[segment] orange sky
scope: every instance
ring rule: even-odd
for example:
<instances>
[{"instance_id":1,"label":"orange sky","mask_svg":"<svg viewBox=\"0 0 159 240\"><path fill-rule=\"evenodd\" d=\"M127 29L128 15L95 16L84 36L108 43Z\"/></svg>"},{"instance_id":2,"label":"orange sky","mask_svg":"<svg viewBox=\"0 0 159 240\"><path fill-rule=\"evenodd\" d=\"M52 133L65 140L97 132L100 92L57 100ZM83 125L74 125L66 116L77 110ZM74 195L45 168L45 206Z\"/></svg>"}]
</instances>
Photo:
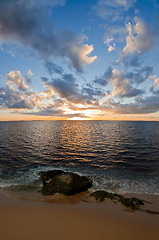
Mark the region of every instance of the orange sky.
<instances>
[{"instance_id":1,"label":"orange sky","mask_svg":"<svg viewBox=\"0 0 159 240\"><path fill-rule=\"evenodd\" d=\"M158 114L139 114L141 115L127 114L106 114L100 117L96 116L96 117L85 118L75 117L70 118L51 116L45 116L27 115L15 113L12 113L7 110L5 110L0 112L0 121L23 121L42 120L114 120L133 121L159 121L159 117Z\"/></svg>"}]
</instances>

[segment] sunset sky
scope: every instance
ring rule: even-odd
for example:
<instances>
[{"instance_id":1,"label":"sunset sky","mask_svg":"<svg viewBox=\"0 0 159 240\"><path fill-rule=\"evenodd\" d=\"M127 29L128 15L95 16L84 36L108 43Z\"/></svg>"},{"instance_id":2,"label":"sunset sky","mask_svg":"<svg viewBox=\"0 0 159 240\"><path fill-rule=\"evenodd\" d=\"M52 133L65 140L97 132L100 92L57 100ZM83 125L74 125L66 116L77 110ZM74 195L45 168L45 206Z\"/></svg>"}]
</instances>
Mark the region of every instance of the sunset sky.
<instances>
[{"instance_id":1,"label":"sunset sky","mask_svg":"<svg viewBox=\"0 0 159 240\"><path fill-rule=\"evenodd\" d=\"M159 0L153 0L30 0L0 0L0 117L0 121L23 120L93 119L106 120L159 120Z\"/></svg>"}]
</instances>

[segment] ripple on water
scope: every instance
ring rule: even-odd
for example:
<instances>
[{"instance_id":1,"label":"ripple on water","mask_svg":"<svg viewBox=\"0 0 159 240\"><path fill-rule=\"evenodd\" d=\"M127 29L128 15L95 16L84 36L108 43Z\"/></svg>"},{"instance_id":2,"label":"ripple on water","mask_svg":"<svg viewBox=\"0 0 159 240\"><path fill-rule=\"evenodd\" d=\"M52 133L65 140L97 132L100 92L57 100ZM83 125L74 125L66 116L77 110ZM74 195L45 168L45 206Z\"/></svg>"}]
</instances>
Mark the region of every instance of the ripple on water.
<instances>
[{"instance_id":1,"label":"ripple on water","mask_svg":"<svg viewBox=\"0 0 159 240\"><path fill-rule=\"evenodd\" d=\"M41 168L57 168L61 167L89 175L94 179L98 179L97 183L104 187L120 191L132 191L159 192L158 188L159 166L159 122L143 122L99 121L32 121L30 122L0 122L0 167L1 171L0 176L2 180L0 184L17 184L28 181L34 182L35 175L33 174L31 169ZM27 175L23 174L27 168ZM20 176L19 170L23 171Z\"/></svg>"}]
</instances>

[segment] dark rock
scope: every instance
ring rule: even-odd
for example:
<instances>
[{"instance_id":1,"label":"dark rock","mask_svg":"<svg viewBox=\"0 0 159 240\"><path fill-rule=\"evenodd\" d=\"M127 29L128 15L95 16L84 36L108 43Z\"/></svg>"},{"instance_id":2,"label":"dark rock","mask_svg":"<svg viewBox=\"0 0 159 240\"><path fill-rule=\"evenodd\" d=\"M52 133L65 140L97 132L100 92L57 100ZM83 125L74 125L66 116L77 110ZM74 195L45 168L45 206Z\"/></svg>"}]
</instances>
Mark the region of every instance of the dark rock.
<instances>
[{"instance_id":1,"label":"dark rock","mask_svg":"<svg viewBox=\"0 0 159 240\"><path fill-rule=\"evenodd\" d=\"M61 170L52 170L50 171L44 172L40 172L39 174L41 179L43 183L43 185L47 185L48 181L49 181L56 176L57 176L61 174L65 172Z\"/></svg>"},{"instance_id":2,"label":"dark rock","mask_svg":"<svg viewBox=\"0 0 159 240\"><path fill-rule=\"evenodd\" d=\"M90 195L90 196L95 198L96 202L97 201L103 202L105 199L106 198L110 198L112 200L118 200L118 198L120 195L114 193L110 193L106 191L99 190L97 191L96 191L91 194Z\"/></svg>"},{"instance_id":3,"label":"dark rock","mask_svg":"<svg viewBox=\"0 0 159 240\"><path fill-rule=\"evenodd\" d=\"M134 198L126 198L122 196L121 196L118 201L125 206L134 210L141 210L140 206L145 204L142 202L144 201Z\"/></svg>"},{"instance_id":4,"label":"dark rock","mask_svg":"<svg viewBox=\"0 0 159 240\"><path fill-rule=\"evenodd\" d=\"M80 192L85 191L92 186L92 181L86 177L84 176L80 176L76 174L68 172L65 172L61 170L53 170L51 171L45 172L41 172L40 175L40 177L43 183L42 192L45 195L52 195L56 193L61 193L68 196L68 195L72 195Z\"/></svg>"},{"instance_id":5,"label":"dark rock","mask_svg":"<svg viewBox=\"0 0 159 240\"><path fill-rule=\"evenodd\" d=\"M97 200L95 201L99 201L101 202L105 200L105 198L108 198L116 202L120 202L123 205L134 210L143 210L139 207L142 205L144 205L144 202L142 200L132 197L134 198L125 198L125 197L115 193L110 193L106 191L97 191L93 192L90 196L94 197Z\"/></svg>"}]
</instances>

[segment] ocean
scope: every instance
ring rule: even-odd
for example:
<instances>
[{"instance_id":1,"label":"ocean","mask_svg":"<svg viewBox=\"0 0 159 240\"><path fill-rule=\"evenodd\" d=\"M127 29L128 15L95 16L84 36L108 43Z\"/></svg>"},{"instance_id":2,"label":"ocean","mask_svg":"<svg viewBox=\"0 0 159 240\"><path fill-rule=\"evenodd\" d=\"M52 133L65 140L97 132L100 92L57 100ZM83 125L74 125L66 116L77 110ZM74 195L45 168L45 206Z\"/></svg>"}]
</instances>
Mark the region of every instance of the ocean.
<instances>
[{"instance_id":1,"label":"ocean","mask_svg":"<svg viewBox=\"0 0 159 240\"><path fill-rule=\"evenodd\" d=\"M159 122L125 121L21 121L17 122L0 122L0 188L5 190L10 188L14 189L23 188L37 187L41 185L39 178L39 172L55 169L59 169L76 173L87 176L93 180L93 184L92 191L98 189L121 193L140 193L159 194Z\"/></svg>"}]
</instances>

